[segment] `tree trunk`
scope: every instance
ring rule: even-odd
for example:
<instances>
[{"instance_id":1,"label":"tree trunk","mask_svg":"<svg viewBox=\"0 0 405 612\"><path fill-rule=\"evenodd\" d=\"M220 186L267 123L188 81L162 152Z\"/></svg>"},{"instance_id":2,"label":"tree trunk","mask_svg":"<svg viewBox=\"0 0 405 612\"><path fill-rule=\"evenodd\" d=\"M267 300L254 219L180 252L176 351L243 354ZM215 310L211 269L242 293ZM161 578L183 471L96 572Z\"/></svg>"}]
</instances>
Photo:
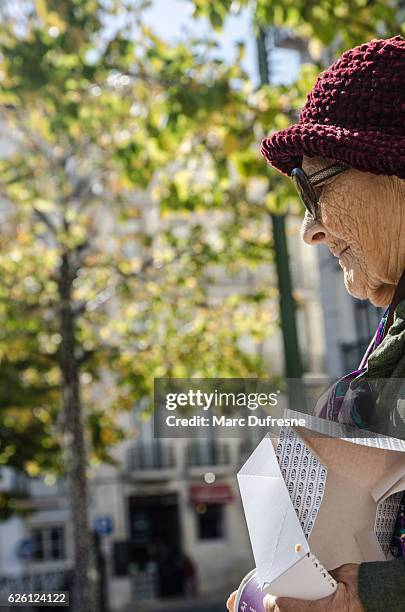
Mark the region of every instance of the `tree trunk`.
<instances>
[{"instance_id":1,"label":"tree trunk","mask_svg":"<svg viewBox=\"0 0 405 612\"><path fill-rule=\"evenodd\" d=\"M91 532L89 527L88 496L86 473L87 462L82 409L80 394L79 367L77 359L75 329L76 323L72 300L72 284L75 277L75 272L70 261L70 253L63 254L59 271L60 323L61 342L60 347L60 365L62 377L62 409L64 466L67 479L73 536L74 553L72 602L75 612L96 612L96 576L93 561Z\"/></svg>"}]
</instances>

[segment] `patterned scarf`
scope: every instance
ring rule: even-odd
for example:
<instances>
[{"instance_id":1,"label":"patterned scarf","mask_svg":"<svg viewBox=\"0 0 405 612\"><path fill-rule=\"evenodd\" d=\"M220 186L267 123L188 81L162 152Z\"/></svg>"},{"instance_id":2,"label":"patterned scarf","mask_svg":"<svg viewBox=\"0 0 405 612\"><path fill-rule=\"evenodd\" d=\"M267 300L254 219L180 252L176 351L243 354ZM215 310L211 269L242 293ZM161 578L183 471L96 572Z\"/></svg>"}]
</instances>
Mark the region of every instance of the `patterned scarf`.
<instances>
[{"instance_id":1,"label":"patterned scarf","mask_svg":"<svg viewBox=\"0 0 405 612\"><path fill-rule=\"evenodd\" d=\"M357 410L355 405L351 402L343 402L347 396L351 382L361 376L367 369L367 364L369 357L374 350L379 346L382 341L389 311L389 306L384 313L373 339L369 345L357 369L347 374L338 380L327 392L320 400L322 407L318 414L322 418L339 422L351 424L360 428L365 428L366 426Z\"/></svg>"}]
</instances>

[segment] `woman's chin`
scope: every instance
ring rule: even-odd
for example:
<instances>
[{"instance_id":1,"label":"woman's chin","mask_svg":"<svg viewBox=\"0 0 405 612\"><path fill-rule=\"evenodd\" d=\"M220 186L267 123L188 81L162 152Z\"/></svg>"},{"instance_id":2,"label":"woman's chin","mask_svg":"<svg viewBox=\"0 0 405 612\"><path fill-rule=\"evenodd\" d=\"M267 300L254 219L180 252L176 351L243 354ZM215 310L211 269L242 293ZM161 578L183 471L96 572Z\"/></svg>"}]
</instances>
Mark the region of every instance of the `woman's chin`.
<instances>
[{"instance_id":1,"label":"woman's chin","mask_svg":"<svg viewBox=\"0 0 405 612\"><path fill-rule=\"evenodd\" d=\"M385 307L389 305L393 297L395 290L395 285L384 283L376 287L370 287L365 276L358 270L354 267L347 268L343 265L344 281L345 287L348 293L355 298L364 300L367 299L376 307Z\"/></svg>"},{"instance_id":2,"label":"woman's chin","mask_svg":"<svg viewBox=\"0 0 405 612\"><path fill-rule=\"evenodd\" d=\"M374 306L383 307L387 307L391 302L393 298L395 291L396 286L392 284L383 284L376 289L371 289L368 297L370 301Z\"/></svg>"}]
</instances>

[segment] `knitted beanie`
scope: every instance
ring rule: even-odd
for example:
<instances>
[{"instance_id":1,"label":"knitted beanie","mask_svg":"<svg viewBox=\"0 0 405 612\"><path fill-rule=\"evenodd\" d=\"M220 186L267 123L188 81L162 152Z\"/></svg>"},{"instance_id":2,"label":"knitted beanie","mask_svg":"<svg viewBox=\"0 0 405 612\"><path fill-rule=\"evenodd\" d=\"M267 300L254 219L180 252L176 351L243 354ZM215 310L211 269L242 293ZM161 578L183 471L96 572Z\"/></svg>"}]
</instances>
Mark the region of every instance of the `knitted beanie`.
<instances>
[{"instance_id":1,"label":"knitted beanie","mask_svg":"<svg viewBox=\"0 0 405 612\"><path fill-rule=\"evenodd\" d=\"M332 65L320 74L301 111L298 123L270 135L261 142L261 153L269 163L284 174L290 175L293 168L301 166L303 153L309 156L322 156L346 163L359 170L378 174L395 175L405 179L405 39L399 35L389 39L373 40L347 51Z\"/></svg>"}]
</instances>

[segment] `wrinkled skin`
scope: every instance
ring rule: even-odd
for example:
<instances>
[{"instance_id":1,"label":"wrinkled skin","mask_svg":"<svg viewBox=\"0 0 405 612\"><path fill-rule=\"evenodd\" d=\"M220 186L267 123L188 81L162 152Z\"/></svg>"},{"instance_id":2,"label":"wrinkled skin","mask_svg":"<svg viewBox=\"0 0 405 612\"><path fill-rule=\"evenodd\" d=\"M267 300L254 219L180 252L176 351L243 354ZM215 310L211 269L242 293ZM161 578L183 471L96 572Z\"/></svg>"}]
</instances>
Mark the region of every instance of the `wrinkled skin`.
<instances>
[{"instance_id":1,"label":"wrinkled skin","mask_svg":"<svg viewBox=\"0 0 405 612\"><path fill-rule=\"evenodd\" d=\"M339 260L344 274L344 281L347 291L356 298L369 299L375 306L386 306L390 303L397 283L405 267L405 180L392 176L376 175L351 169L327 181L319 188L320 222L314 221L310 215L306 213L301 230L301 237L308 244L315 245L323 243L335 254L339 254L345 247L350 247ZM307 175L334 163L334 161L326 158L303 156L303 168Z\"/></svg>"},{"instance_id":2,"label":"wrinkled skin","mask_svg":"<svg viewBox=\"0 0 405 612\"><path fill-rule=\"evenodd\" d=\"M386 307L390 304L397 284L405 268L405 180L392 176L376 175L351 169L328 180L318 188L320 221L316 221L306 212L301 229L301 237L307 244L314 245L325 244L335 256L339 256L339 263L343 270L345 287L352 296L361 299L368 299L376 306ZM322 612L364 612L357 590L359 565L347 564L331 572L340 584L334 595L316 602L311 602L288 598L276 598L267 595L264 602L266 612ZM302 167L308 175L335 163L332 159L304 156ZM236 592L228 598L227 607L230 612L234 612Z\"/></svg>"}]
</instances>

